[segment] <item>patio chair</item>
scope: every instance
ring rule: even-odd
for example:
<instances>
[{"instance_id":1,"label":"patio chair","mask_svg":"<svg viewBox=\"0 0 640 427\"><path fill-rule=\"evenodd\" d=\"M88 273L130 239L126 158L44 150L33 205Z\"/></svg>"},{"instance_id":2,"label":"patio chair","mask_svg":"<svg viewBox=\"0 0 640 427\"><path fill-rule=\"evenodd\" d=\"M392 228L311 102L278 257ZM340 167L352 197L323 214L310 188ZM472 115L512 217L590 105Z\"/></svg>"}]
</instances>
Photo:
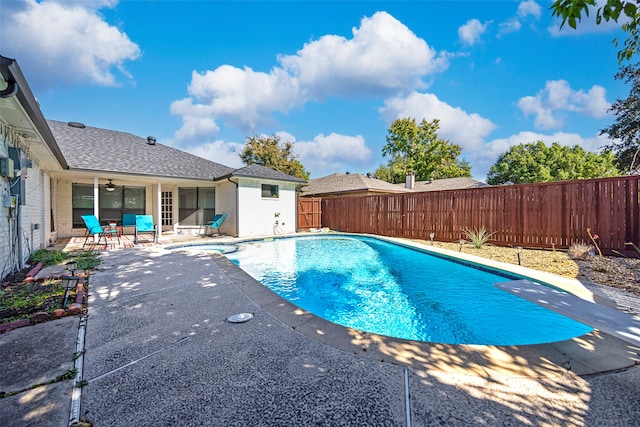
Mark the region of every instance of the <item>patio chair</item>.
<instances>
[{"instance_id":1,"label":"patio chair","mask_svg":"<svg viewBox=\"0 0 640 427\"><path fill-rule=\"evenodd\" d=\"M153 234L153 240L156 244L158 241L157 227L153 220L153 215L135 215L135 231L134 244L138 244L140 234Z\"/></svg>"},{"instance_id":2,"label":"patio chair","mask_svg":"<svg viewBox=\"0 0 640 427\"><path fill-rule=\"evenodd\" d=\"M136 214L123 214L122 219L122 234L131 234L135 234L136 220ZM125 228L134 228L133 233L129 232L125 233Z\"/></svg>"},{"instance_id":3,"label":"patio chair","mask_svg":"<svg viewBox=\"0 0 640 427\"><path fill-rule=\"evenodd\" d=\"M97 244L100 244L101 239L104 238L105 242L105 251L108 245L107 238L109 237L113 238L114 234L118 240L118 244L120 245L119 232L117 229L113 228L103 229L95 215L82 215L81 217L85 223L86 229L85 233L86 237L83 245L83 249L86 244L90 236L98 235L98 240Z\"/></svg>"},{"instance_id":4,"label":"patio chair","mask_svg":"<svg viewBox=\"0 0 640 427\"><path fill-rule=\"evenodd\" d=\"M222 214L216 214L214 217L213 221L208 222L205 226L205 234L209 236L213 235L213 229L217 230L217 233L220 234L220 228L225 219L226 219L227 215L226 213Z\"/></svg>"}]
</instances>

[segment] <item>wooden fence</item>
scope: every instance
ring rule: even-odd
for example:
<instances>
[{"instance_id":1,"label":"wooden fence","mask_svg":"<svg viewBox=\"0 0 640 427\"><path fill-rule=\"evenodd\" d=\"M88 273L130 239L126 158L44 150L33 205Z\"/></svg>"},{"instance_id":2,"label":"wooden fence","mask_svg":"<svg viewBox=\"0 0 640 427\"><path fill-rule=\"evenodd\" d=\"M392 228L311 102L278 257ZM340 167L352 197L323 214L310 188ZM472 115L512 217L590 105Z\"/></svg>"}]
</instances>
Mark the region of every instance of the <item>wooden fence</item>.
<instances>
[{"instance_id":1,"label":"wooden fence","mask_svg":"<svg viewBox=\"0 0 640 427\"><path fill-rule=\"evenodd\" d=\"M640 176L624 177L493 187L435 192L407 193L357 197L331 198L322 199L322 225L334 230L428 240L432 231L437 241L456 241L464 237L463 230L484 227L490 232L495 232L490 241L494 244L508 246L568 248L574 242L590 242L586 229L599 236L599 245L604 251L634 252L628 241L640 246Z\"/></svg>"},{"instance_id":2,"label":"wooden fence","mask_svg":"<svg viewBox=\"0 0 640 427\"><path fill-rule=\"evenodd\" d=\"M321 228L321 198L298 198L298 219L297 230L308 230L311 228Z\"/></svg>"}]
</instances>

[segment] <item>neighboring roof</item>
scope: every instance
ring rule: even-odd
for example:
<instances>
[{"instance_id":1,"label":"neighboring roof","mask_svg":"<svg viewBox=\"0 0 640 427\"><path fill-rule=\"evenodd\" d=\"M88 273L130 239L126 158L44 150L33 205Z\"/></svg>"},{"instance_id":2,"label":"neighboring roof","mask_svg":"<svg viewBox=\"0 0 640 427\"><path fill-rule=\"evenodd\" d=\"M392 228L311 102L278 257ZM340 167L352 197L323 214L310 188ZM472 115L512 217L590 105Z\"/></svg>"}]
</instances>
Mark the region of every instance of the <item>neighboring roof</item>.
<instances>
[{"instance_id":1,"label":"neighboring roof","mask_svg":"<svg viewBox=\"0 0 640 427\"><path fill-rule=\"evenodd\" d=\"M65 122L48 120L49 126L61 150L70 170L79 170L113 172L151 176L209 180L231 173L234 169L159 143L152 145L148 144L147 140L129 133L86 126L74 127Z\"/></svg>"},{"instance_id":2,"label":"neighboring roof","mask_svg":"<svg viewBox=\"0 0 640 427\"><path fill-rule=\"evenodd\" d=\"M483 182L467 177L459 177L457 178L450 178L415 182L413 189L414 192L438 191L487 187L490 186ZM394 185L405 188L405 183L395 184Z\"/></svg>"},{"instance_id":3,"label":"neighboring roof","mask_svg":"<svg viewBox=\"0 0 640 427\"><path fill-rule=\"evenodd\" d=\"M325 177L309 180L308 184L302 188L302 196L310 196L349 193L366 191L370 192L391 193L412 192L412 191L384 181L375 178L371 178L361 174L348 174L336 173Z\"/></svg>"},{"instance_id":4,"label":"neighboring roof","mask_svg":"<svg viewBox=\"0 0 640 427\"><path fill-rule=\"evenodd\" d=\"M232 172L220 177L216 178L216 180L225 179L229 177L240 177L259 178L300 183L306 183L306 181L302 179L289 175L283 173L257 164L252 164L247 166L234 170Z\"/></svg>"}]
</instances>

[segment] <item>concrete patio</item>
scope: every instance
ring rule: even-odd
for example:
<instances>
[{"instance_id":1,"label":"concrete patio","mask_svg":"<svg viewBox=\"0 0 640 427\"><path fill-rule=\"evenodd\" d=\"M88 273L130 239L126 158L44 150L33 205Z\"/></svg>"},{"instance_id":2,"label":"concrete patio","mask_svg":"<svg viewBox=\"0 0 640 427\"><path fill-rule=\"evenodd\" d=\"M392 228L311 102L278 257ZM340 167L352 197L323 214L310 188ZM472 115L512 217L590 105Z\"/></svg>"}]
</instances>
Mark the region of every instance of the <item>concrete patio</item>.
<instances>
[{"instance_id":1,"label":"concrete patio","mask_svg":"<svg viewBox=\"0 0 640 427\"><path fill-rule=\"evenodd\" d=\"M640 349L599 331L575 339L550 345L509 347L439 345L388 339L343 328L299 310L263 287L221 255L167 251L159 246L102 252L102 264L91 276L83 372L79 417L100 426L119 425L164 426L187 425L228 426L341 426L521 425L612 426L640 425L640 366ZM55 402L63 402L38 419L34 414L41 405L24 393L0 400L0 425L67 425L69 417L71 381L63 381L41 392ZM11 344L16 352L21 344L15 333L43 327L41 351L49 351L45 328L57 328L56 321L0 335L3 361ZM244 324L226 322L228 315L250 311L255 317ZM31 364L22 368L31 373L39 366Z\"/></svg>"}]
</instances>

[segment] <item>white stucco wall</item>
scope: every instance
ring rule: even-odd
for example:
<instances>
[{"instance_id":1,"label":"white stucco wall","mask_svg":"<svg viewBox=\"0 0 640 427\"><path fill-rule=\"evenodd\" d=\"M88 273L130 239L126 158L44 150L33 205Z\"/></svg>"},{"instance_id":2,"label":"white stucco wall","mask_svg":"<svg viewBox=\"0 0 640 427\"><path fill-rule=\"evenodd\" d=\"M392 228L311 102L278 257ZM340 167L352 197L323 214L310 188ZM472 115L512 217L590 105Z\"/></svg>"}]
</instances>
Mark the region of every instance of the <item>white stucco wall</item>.
<instances>
[{"instance_id":1,"label":"white stucco wall","mask_svg":"<svg viewBox=\"0 0 640 427\"><path fill-rule=\"evenodd\" d=\"M224 181L216 187L216 214L222 214L226 212L227 216L220 229L220 233L224 235L233 236L237 236L238 234L236 226L237 222L236 186L236 185L228 181Z\"/></svg>"},{"instance_id":2,"label":"white stucco wall","mask_svg":"<svg viewBox=\"0 0 640 427\"><path fill-rule=\"evenodd\" d=\"M238 193L239 197L238 208L238 237L259 236L291 233L295 232L296 216L296 199L295 184L291 183L268 180L263 180L244 178L238 178ZM279 185L279 198L262 198L261 184ZM275 213L280 213L276 219ZM277 219L278 226L274 226Z\"/></svg>"}]
</instances>

